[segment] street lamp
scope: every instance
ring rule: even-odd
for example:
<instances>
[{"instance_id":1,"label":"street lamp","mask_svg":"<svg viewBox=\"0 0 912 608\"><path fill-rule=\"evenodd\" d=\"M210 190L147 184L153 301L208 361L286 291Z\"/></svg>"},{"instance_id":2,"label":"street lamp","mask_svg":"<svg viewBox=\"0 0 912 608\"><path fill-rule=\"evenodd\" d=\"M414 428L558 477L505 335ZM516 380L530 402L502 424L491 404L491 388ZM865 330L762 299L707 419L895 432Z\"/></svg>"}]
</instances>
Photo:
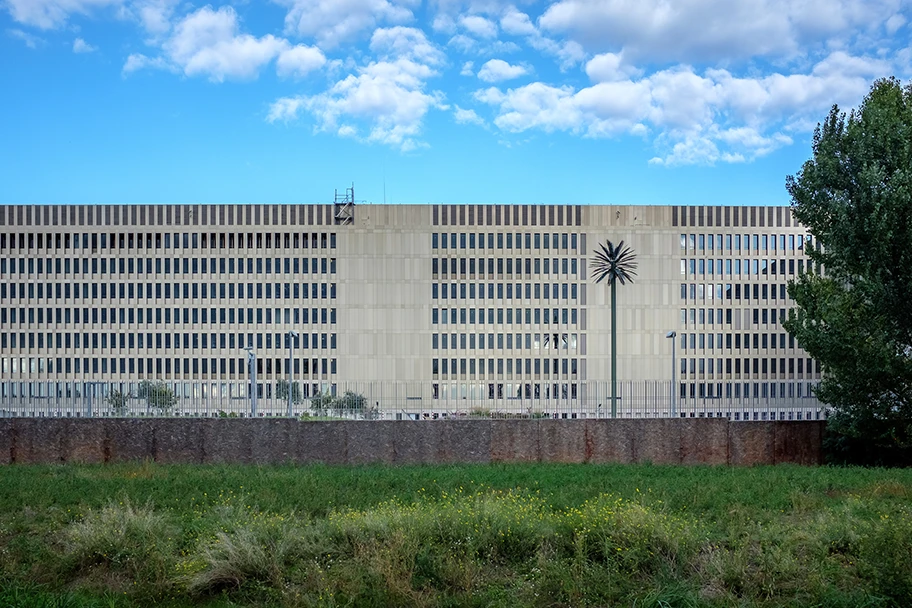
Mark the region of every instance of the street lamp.
<instances>
[{"instance_id":1,"label":"street lamp","mask_svg":"<svg viewBox=\"0 0 912 608\"><path fill-rule=\"evenodd\" d=\"M257 413L257 395L256 372L256 355L251 344L250 346L244 348L248 354L248 366L249 372L248 376L250 385L251 414L254 418Z\"/></svg>"},{"instance_id":2,"label":"street lamp","mask_svg":"<svg viewBox=\"0 0 912 608\"><path fill-rule=\"evenodd\" d=\"M293 352L294 342L299 336L299 334L291 329L287 334L289 351L288 368L288 408L287 415L292 418L293 412Z\"/></svg>"},{"instance_id":3,"label":"street lamp","mask_svg":"<svg viewBox=\"0 0 912 608\"><path fill-rule=\"evenodd\" d=\"M667 338L672 340L672 375L671 398L671 416L675 418L676 414L675 402L676 396L676 367L675 365L676 361L675 348L676 346L675 339L677 335L676 331L669 331L666 335Z\"/></svg>"}]
</instances>

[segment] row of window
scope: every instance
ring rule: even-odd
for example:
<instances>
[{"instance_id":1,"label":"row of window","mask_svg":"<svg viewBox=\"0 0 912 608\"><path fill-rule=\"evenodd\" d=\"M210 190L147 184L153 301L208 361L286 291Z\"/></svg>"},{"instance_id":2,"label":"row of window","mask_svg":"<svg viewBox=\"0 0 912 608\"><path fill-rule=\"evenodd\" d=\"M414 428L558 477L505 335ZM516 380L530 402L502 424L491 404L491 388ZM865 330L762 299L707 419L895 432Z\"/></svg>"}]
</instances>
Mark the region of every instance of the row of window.
<instances>
[{"instance_id":1,"label":"row of window","mask_svg":"<svg viewBox=\"0 0 912 608\"><path fill-rule=\"evenodd\" d=\"M578 309L556 308L547 309L514 308L449 308L432 308L431 313L431 324L488 324L553 324L576 325L578 321Z\"/></svg>"},{"instance_id":2,"label":"row of window","mask_svg":"<svg viewBox=\"0 0 912 608\"><path fill-rule=\"evenodd\" d=\"M500 333L476 334L458 334L432 334L432 349L436 350L459 349L514 349L514 344L516 349L537 350L576 350L578 346L578 333L548 333L542 334L522 333Z\"/></svg>"},{"instance_id":3,"label":"row of window","mask_svg":"<svg viewBox=\"0 0 912 608\"><path fill-rule=\"evenodd\" d=\"M485 375L487 369L487 376L520 375L556 375L576 377L578 373L579 359L568 359L548 358L544 359L498 358L461 358L441 359L433 358L432 363L432 373L435 377L451 375Z\"/></svg>"},{"instance_id":4,"label":"row of window","mask_svg":"<svg viewBox=\"0 0 912 608\"><path fill-rule=\"evenodd\" d=\"M238 349L250 346L260 349L279 349L288 347L288 335L280 333L160 333L156 332L124 333L74 332L50 333L0 332L0 348L29 350L54 349L141 349L147 348L204 349ZM295 349L335 349L337 345L337 333L300 333L294 344Z\"/></svg>"},{"instance_id":5,"label":"row of window","mask_svg":"<svg viewBox=\"0 0 912 608\"><path fill-rule=\"evenodd\" d=\"M125 258L59 258L0 258L0 275L10 274L24 276L63 275L154 274L158 275L165 274L271 274L336 274L337 258L223 258Z\"/></svg>"},{"instance_id":6,"label":"row of window","mask_svg":"<svg viewBox=\"0 0 912 608\"><path fill-rule=\"evenodd\" d=\"M477 400L484 399L486 394L488 400L501 399L565 399L577 399L579 395L578 383L489 383L485 384L447 383L432 383L432 399L437 400Z\"/></svg>"},{"instance_id":7,"label":"row of window","mask_svg":"<svg viewBox=\"0 0 912 608\"><path fill-rule=\"evenodd\" d=\"M742 292L744 300L760 300L777 299L782 300L791 299L787 293L787 286L783 284L711 284L681 283L680 295L681 301L692 300L738 300L742 299ZM751 298L751 289L754 294Z\"/></svg>"},{"instance_id":8,"label":"row of window","mask_svg":"<svg viewBox=\"0 0 912 608\"><path fill-rule=\"evenodd\" d=\"M210 374L214 376L223 376L227 374L246 374L248 362L243 358L181 358L87 357L1 357L0 368L4 374L129 374L142 379L146 377L160 377L163 373L167 379L171 375ZM306 376L320 374L337 374L337 358L293 359L294 374ZM257 373L266 376L287 374L287 358L277 358L257 357Z\"/></svg>"},{"instance_id":9,"label":"row of window","mask_svg":"<svg viewBox=\"0 0 912 608\"><path fill-rule=\"evenodd\" d=\"M123 382L101 383L93 381L88 382L20 381L0 381L0 396L4 399L14 398L39 399L55 398L84 400L92 396L97 399L113 390L118 390L128 396L139 395L137 382ZM250 382L188 382L178 381L167 383L178 399L247 399L250 393ZM336 384L327 382L315 383L295 381L293 382L299 389L303 398L324 394L336 395ZM257 382L258 396L262 398L271 399L275 393L272 382ZM319 363L310 362L307 369L323 369L322 358ZM331 359L325 366L331 369ZM276 384L284 379L280 378Z\"/></svg>"},{"instance_id":10,"label":"row of window","mask_svg":"<svg viewBox=\"0 0 912 608\"><path fill-rule=\"evenodd\" d=\"M578 250L578 238L585 240L585 235L579 235L575 233L452 233L431 233L432 249L515 249L537 250L546 249Z\"/></svg>"},{"instance_id":11,"label":"row of window","mask_svg":"<svg viewBox=\"0 0 912 608\"><path fill-rule=\"evenodd\" d=\"M795 349L795 342L794 337L785 333L743 333L743 340L741 333L730 334L714 333L680 333L680 346L683 350L710 349L741 349L743 343L743 348L748 350L773 349L785 350L787 342L789 349ZM751 345L751 335L753 340Z\"/></svg>"},{"instance_id":12,"label":"row of window","mask_svg":"<svg viewBox=\"0 0 912 608\"><path fill-rule=\"evenodd\" d=\"M774 275L791 275L800 274L805 271L805 259L797 259L797 267L795 259L738 259L699 259L680 259L680 274L689 276L704 275L728 276L737 275L752 276L756 277ZM814 268L811 261L807 260L806 266L809 273Z\"/></svg>"},{"instance_id":13,"label":"row of window","mask_svg":"<svg viewBox=\"0 0 912 608\"><path fill-rule=\"evenodd\" d=\"M812 235L777 234L680 234L680 248L693 251L742 251L742 242L744 251L803 251L807 242L807 247L813 247Z\"/></svg>"},{"instance_id":14,"label":"row of window","mask_svg":"<svg viewBox=\"0 0 912 608\"><path fill-rule=\"evenodd\" d=\"M336 283L219 283L158 283L74 283L62 283L0 283L0 298L5 299L94 299L169 299L173 298L196 299L302 299L336 299Z\"/></svg>"},{"instance_id":15,"label":"row of window","mask_svg":"<svg viewBox=\"0 0 912 608\"><path fill-rule=\"evenodd\" d=\"M585 266L585 259L569 258L477 258L432 258L432 274L445 276L450 275L475 275L492 277L506 274L510 275L515 274L519 276L544 275L552 275L576 276L579 268Z\"/></svg>"},{"instance_id":16,"label":"row of window","mask_svg":"<svg viewBox=\"0 0 912 608\"><path fill-rule=\"evenodd\" d=\"M786 318L786 309L782 308L778 309L774 308L768 309L764 308L726 309L693 309L682 309L680 311L680 327L698 324L721 324L730 325L734 322L738 329L743 315L743 319L746 324L752 320L754 324L766 324L775 325Z\"/></svg>"},{"instance_id":17,"label":"row of window","mask_svg":"<svg viewBox=\"0 0 912 608\"><path fill-rule=\"evenodd\" d=\"M94 252L101 250L167 249L316 249L336 249L336 233L146 233L17 233L10 234L2 233L0 237L0 250L70 250L90 250Z\"/></svg>"},{"instance_id":18,"label":"row of window","mask_svg":"<svg viewBox=\"0 0 912 608\"><path fill-rule=\"evenodd\" d=\"M515 283L481 283L477 284L473 283L432 283L431 288L432 299L530 299L551 300L549 299L574 300L578 299L580 291L585 292L585 285L559 283Z\"/></svg>"},{"instance_id":19,"label":"row of window","mask_svg":"<svg viewBox=\"0 0 912 608\"><path fill-rule=\"evenodd\" d=\"M199 308L94 308L0 308L0 324L41 325L54 323L59 324L143 324L179 323L190 324L255 324L299 324L336 323L336 308Z\"/></svg>"},{"instance_id":20,"label":"row of window","mask_svg":"<svg viewBox=\"0 0 912 608\"><path fill-rule=\"evenodd\" d=\"M813 398L813 384L807 384L800 382L760 382L746 383L681 383L679 389L680 398L703 399L771 399L794 398ZM755 411L754 420L758 419ZM782 420L786 412L782 412ZM765 411L762 417L766 419ZM791 411L788 418L791 419Z\"/></svg>"},{"instance_id":21,"label":"row of window","mask_svg":"<svg viewBox=\"0 0 912 608\"><path fill-rule=\"evenodd\" d=\"M680 373L693 375L698 374L715 375L713 374L735 375L746 374L795 374L797 366L797 374L805 374L805 361L807 374L820 373L820 366L818 361L816 365L816 372L813 371L814 360L810 358L721 358L680 358Z\"/></svg>"}]
</instances>

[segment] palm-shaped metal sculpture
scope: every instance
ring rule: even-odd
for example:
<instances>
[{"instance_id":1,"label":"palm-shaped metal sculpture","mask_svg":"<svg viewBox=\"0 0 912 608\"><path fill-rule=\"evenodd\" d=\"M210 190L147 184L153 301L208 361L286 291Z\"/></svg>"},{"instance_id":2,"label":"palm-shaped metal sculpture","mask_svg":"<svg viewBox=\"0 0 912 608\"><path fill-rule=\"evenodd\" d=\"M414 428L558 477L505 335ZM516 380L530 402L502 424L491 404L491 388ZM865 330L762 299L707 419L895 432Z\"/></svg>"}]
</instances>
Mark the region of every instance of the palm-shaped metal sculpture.
<instances>
[{"instance_id":1,"label":"palm-shaped metal sculpture","mask_svg":"<svg viewBox=\"0 0 912 608\"><path fill-rule=\"evenodd\" d=\"M611 303L611 410L612 418L616 417L617 409L617 325L616 288L618 281L622 285L628 282L632 283L636 272L637 265L633 250L622 241L616 246L609 240L597 250L591 264L594 281L599 283L606 279L610 285Z\"/></svg>"}]
</instances>

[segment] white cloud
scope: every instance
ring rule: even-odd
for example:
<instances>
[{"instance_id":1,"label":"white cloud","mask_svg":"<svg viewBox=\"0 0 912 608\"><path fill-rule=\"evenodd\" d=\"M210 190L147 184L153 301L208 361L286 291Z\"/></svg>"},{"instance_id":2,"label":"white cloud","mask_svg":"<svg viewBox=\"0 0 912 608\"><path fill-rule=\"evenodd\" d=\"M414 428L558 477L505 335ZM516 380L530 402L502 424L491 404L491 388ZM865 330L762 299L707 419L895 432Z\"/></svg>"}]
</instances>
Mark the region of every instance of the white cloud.
<instances>
[{"instance_id":1,"label":"white cloud","mask_svg":"<svg viewBox=\"0 0 912 608\"><path fill-rule=\"evenodd\" d=\"M801 54L811 45L848 40L862 32L879 26L898 27L899 0L701 0L682 0L672 3L662 0L559 0L546 9L539 22L541 29L570 36L592 52L623 50L629 57L663 61L729 61L733 59L764 56L789 57Z\"/></svg>"},{"instance_id":2,"label":"white cloud","mask_svg":"<svg viewBox=\"0 0 912 608\"><path fill-rule=\"evenodd\" d=\"M96 51L98 48L87 43L81 38L75 38L72 49L74 53L91 53Z\"/></svg>"},{"instance_id":3,"label":"white cloud","mask_svg":"<svg viewBox=\"0 0 912 608\"><path fill-rule=\"evenodd\" d=\"M373 35L370 46L380 59L358 68L355 72L338 81L323 93L310 96L283 97L272 104L267 119L271 122L296 120L302 111L307 111L315 118L317 130L388 145L406 151L426 145L419 139L425 115L432 109L447 109L443 94L438 91L426 92L426 81L437 74L436 66L443 62L444 56L426 37L421 31L410 28L396 27L378 30ZM366 134L361 137L359 124L364 124Z\"/></svg>"},{"instance_id":4,"label":"white cloud","mask_svg":"<svg viewBox=\"0 0 912 608\"><path fill-rule=\"evenodd\" d=\"M536 34L527 38L527 40L532 47L542 52L557 57L560 61L561 68L565 70L581 62L586 58L587 54L583 47L575 41L569 41L559 42L539 34Z\"/></svg>"},{"instance_id":5,"label":"white cloud","mask_svg":"<svg viewBox=\"0 0 912 608\"><path fill-rule=\"evenodd\" d=\"M26 32L18 29L8 29L7 34L11 37L22 41L28 48L35 49L39 46L44 44L45 40L32 34Z\"/></svg>"},{"instance_id":6,"label":"white cloud","mask_svg":"<svg viewBox=\"0 0 912 608\"><path fill-rule=\"evenodd\" d=\"M458 106L455 106L454 117L457 123L462 124L474 124L482 126L485 124L483 119L473 110L469 109L464 109Z\"/></svg>"},{"instance_id":7,"label":"white cloud","mask_svg":"<svg viewBox=\"0 0 912 608\"><path fill-rule=\"evenodd\" d=\"M509 7L500 20L500 26L507 34L521 36L533 35L537 33L537 30L531 21L528 15L511 6Z\"/></svg>"},{"instance_id":8,"label":"white cloud","mask_svg":"<svg viewBox=\"0 0 912 608\"><path fill-rule=\"evenodd\" d=\"M528 71L525 67L518 65L512 65L500 59L492 59L484 64L478 73L478 78L486 82L498 82L519 77L528 73Z\"/></svg>"},{"instance_id":9,"label":"white cloud","mask_svg":"<svg viewBox=\"0 0 912 608\"><path fill-rule=\"evenodd\" d=\"M496 38L497 34L497 26L493 21L478 15L466 15L459 18L459 24L466 30L475 36L488 39Z\"/></svg>"},{"instance_id":10,"label":"white cloud","mask_svg":"<svg viewBox=\"0 0 912 608\"><path fill-rule=\"evenodd\" d=\"M5 3L13 19L18 22L43 29L51 29L58 28L64 25L72 14L87 14L93 10L101 8L122 6L124 0L6 0Z\"/></svg>"},{"instance_id":11,"label":"white cloud","mask_svg":"<svg viewBox=\"0 0 912 608\"><path fill-rule=\"evenodd\" d=\"M287 33L315 39L322 48L334 48L357 37L364 32L372 30L381 24L402 24L412 21L414 17L411 9L417 6L418 0L274 0L279 4L285 6L289 9L285 19L285 28Z\"/></svg>"},{"instance_id":12,"label":"white cloud","mask_svg":"<svg viewBox=\"0 0 912 608\"><path fill-rule=\"evenodd\" d=\"M624 57L620 54L608 53L597 55L588 61L585 66L585 70L590 79L594 82L607 82L627 79L640 73L640 71L624 62Z\"/></svg>"},{"instance_id":13,"label":"white cloud","mask_svg":"<svg viewBox=\"0 0 912 608\"><path fill-rule=\"evenodd\" d=\"M300 78L321 67L326 64L326 58L322 52L317 48L304 45L297 45L280 52L277 61L277 71L280 76Z\"/></svg>"},{"instance_id":14,"label":"white cloud","mask_svg":"<svg viewBox=\"0 0 912 608\"><path fill-rule=\"evenodd\" d=\"M181 68L187 76L206 75L213 81L220 82L228 78L249 79L257 77L260 68L288 49L288 42L270 35L259 38L246 34L238 34L237 14L232 7L222 7L216 11L208 6L193 12L175 25L173 35L164 43L163 47L170 60Z\"/></svg>"},{"instance_id":15,"label":"white cloud","mask_svg":"<svg viewBox=\"0 0 912 608\"><path fill-rule=\"evenodd\" d=\"M737 77L724 70L709 70L700 75L687 65L659 71L642 78L619 78L618 69L622 64L616 57L606 56L587 65L587 70L596 82L591 86L576 90L568 86L558 87L539 82L504 91L495 87L475 92L476 100L497 107L494 124L502 130L517 133L535 129L547 132L565 131L588 137L610 137L626 133L641 136L654 131L656 145L667 152L650 162L673 165L682 164L749 161L793 142L790 133L808 131L835 101L844 108L856 104L868 90L871 79L885 66L881 60L852 56L838 50L815 65L808 74L775 74L754 78Z\"/></svg>"},{"instance_id":16,"label":"white cloud","mask_svg":"<svg viewBox=\"0 0 912 608\"><path fill-rule=\"evenodd\" d=\"M370 44L370 49L380 57L386 58L397 57L406 58L430 65L438 65L444 62L445 56L439 49L430 42L424 33L418 29L398 26L396 27L378 29L373 33Z\"/></svg>"},{"instance_id":17,"label":"white cloud","mask_svg":"<svg viewBox=\"0 0 912 608\"><path fill-rule=\"evenodd\" d=\"M180 0L137 0L133 6L133 11L145 30L154 37L159 37L167 33L171 28L171 20L173 16L175 7Z\"/></svg>"},{"instance_id":18,"label":"white cloud","mask_svg":"<svg viewBox=\"0 0 912 608\"><path fill-rule=\"evenodd\" d=\"M176 72L178 68L161 57L151 58L142 54L131 54L128 57L122 69L122 74L125 76L133 72L144 69L155 69Z\"/></svg>"},{"instance_id":19,"label":"white cloud","mask_svg":"<svg viewBox=\"0 0 912 608\"><path fill-rule=\"evenodd\" d=\"M463 65L460 71L460 75L465 76L474 76L474 62L470 61L466 61Z\"/></svg>"}]
</instances>

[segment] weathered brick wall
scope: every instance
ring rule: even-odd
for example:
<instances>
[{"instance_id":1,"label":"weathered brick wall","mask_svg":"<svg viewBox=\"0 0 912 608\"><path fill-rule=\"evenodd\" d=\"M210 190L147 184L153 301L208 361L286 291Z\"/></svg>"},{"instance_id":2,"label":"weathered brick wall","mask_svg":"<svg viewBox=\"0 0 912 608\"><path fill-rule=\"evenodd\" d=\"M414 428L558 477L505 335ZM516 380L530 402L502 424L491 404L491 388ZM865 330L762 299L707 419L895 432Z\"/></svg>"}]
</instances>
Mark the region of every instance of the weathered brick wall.
<instances>
[{"instance_id":1,"label":"weathered brick wall","mask_svg":"<svg viewBox=\"0 0 912 608\"><path fill-rule=\"evenodd\" d=\"M376 462L394 464L520 462L608 462L627 463L744 465L784 463L819 464L822 460L823 422L730 422L725 419L364 421L303 422L291 419L17 419L0 419L0 464L77 462L96 463L150 459L162 463L298 463L359 464Z\"/></svg>"}]
</instances>

